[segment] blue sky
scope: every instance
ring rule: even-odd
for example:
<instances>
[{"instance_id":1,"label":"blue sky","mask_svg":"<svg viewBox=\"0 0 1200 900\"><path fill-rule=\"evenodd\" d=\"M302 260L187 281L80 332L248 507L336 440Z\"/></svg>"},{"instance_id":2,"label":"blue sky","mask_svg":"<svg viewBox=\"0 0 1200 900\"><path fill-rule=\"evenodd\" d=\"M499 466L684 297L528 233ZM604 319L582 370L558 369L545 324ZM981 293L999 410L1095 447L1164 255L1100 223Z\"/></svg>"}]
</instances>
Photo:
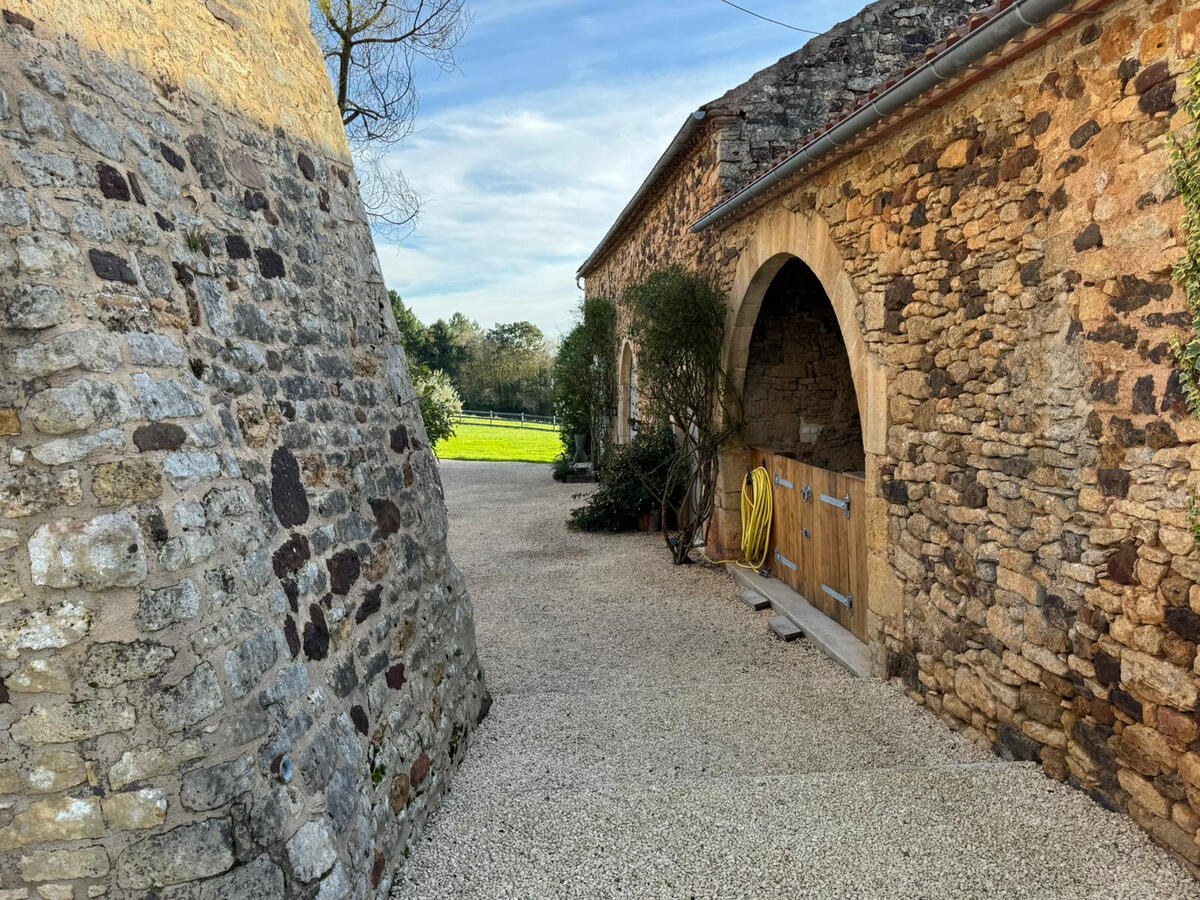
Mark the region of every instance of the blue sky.
<instances>
[{"instance_id":1,"label":"blue sky","mask_svg":"<svg viewBox=\"0 0 1200 900\"><path fill-rule=\"evenodd\" d=\"M426 203L416 230L397 243L377 238L385 279L427 323L460 311L484 325L528 318L555 339L570 327L579 298L574 275L679 128L687 114L803 44L809 36L753 18L716 0L669 2L622 0L494 0L474 4L474 23L460 54L460 72L422 72L417 131L392 153L388 163L401 168ZM738 0L738 4L797 26L820 31L855 13L866 0Z\"/></svg>"}]
</instances>

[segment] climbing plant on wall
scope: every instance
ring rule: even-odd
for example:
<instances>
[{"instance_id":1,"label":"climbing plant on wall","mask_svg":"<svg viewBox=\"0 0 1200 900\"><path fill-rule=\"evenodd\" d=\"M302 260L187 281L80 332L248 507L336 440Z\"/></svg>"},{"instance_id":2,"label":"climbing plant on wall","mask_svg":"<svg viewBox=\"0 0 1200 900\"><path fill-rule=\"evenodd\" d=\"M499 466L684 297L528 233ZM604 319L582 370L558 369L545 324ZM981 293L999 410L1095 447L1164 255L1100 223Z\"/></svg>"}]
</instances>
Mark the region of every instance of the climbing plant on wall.
<instances>
[{"instance_id":1,"label":"climbing plant on wall","mask_svg":"<svg viewBox=\"0 0 1200 900\"><path fill-rule=\"evenodd\" d=\"M665 533L676 564L687 563L698 539L703 542L715 505L720 451L741 426L741 403L720 363L726 312L725 296L705 275L673 266L653 273L627 289L622 299L631 316L629 336L639 348L639 399L649 421L672 425L681 448L666 484L685 484L685 490L661 497ZM668 523L675 523L673 534L667 530Z\"/></svg>"},{"instance_id":2,"label":"climbing plant on wall","mask_svg":"<svg viewBox=\"0 0 1200 900\"><path fill-rule=\"evenodd\" d=\"M1175 277L1185 288L1193 320L1191 333L1186 341L1177 339L1175 349L1180 368L1181 384L1190 412L1200 416L1200 125L1200 60L1187 78L1188 98L1183 105L1193 121L1172 136L1171 170L1179 190L1184 207L1183 227L1186 241L1186 252L1175 268Z\"/></svg>"},{"instance_id":3,"label":"climbing plant on wall","mask_svg":"<svg viewBox=\"0 0 1200 900\"><path fill-rule=\"evenodd\" d=\"M1180 381L1189 411L1194 415L1200 415L1200 123L1200 59L1186 78L1187 99L1182 106L1192 120L1182 129L1172 134L1171 170L1184 206L1183 230L1186 247L1184 257L1175 265L1174 276L1185 289L1192 318L1191 332L1187 339L1177 338L1173 343L1180 371ZM1200 548L1200 507L1193 496L1191 511L1192 524L1191 529L1194 541Z\"/></svg>"}]
</instances>

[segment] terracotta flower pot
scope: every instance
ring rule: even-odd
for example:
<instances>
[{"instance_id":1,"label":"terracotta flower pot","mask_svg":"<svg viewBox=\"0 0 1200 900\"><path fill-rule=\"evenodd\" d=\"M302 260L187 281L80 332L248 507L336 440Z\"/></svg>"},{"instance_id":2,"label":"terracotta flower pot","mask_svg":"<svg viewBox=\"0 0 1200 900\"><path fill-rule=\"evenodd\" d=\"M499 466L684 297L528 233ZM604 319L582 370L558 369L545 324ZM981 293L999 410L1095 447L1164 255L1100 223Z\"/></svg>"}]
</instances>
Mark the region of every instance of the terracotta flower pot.
<instances>
[{"instance_id":1,"label":"terracotta flower pot","mask_svg":"<svg viewBox=\"0 0 1200 900\"><path fill-rule=\"evenodd\" d=\"M645 532L658 532L661 528L661 512L657 510L653 510L640 513L638 523L639 530Z\"/></svg>"}]
</instances>

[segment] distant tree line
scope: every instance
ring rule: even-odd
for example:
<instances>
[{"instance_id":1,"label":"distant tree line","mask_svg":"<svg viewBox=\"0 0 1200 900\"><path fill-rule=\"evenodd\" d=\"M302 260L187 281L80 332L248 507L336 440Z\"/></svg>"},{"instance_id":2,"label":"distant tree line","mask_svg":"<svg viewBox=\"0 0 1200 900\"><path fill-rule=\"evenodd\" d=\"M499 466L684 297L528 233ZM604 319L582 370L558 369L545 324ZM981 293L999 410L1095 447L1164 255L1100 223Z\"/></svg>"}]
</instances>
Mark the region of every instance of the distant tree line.
<instances>
[{"instance_id":1,"label":"distant tree line","mask_svg":"<svg viewBox=\"0 0 1200 900\"><path fill-rule=\"evenodd\" d=\"M390 291L391 303L410 366L419 366L445 375L456 390L465 409L526 413L532 415L551 415L554 411L553 376L555 355L553 346L538 327L527 321L497 324L486 330L459 312L425 326L395 291Z\"/></svg>"}]
</instances>

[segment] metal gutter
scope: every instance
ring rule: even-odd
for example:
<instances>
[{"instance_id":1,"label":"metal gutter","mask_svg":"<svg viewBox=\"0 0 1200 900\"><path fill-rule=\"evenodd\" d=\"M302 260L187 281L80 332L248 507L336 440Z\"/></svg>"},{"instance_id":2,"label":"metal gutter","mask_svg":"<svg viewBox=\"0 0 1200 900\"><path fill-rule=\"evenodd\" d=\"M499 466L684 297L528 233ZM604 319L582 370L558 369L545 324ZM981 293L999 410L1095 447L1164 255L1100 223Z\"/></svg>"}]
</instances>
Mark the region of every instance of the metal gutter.
<instances>
[{"instance_id":1,"label":"metal gutter","mask_svg":"<svg viewBox=\"0 0 1200 900\"><path fill-rule=\"evenodd\" d=\"M846 145L866 130L900 110L922 94L960 74L1027 30L1042 24L1052 16L1073 4L1075 0L1009 0L1009 6L1001 0L1000 11L851 114L841 122L803 146L777 166L717 206L691 226L691 232L699 233L764 194L802 169Z\"/></svg>"},{"instance_id":2,"label":"metal gutter","mask_svg":"<svg viewBox=\"0 0 1200 900\"><path fill-rule=\"evenodd\" d=\"M707 115L706 109L699 109L690 114L674 138L636 192L593 251L577 270L577 277L585 275L589 267L602 253L624 224L627 218L651 190L658 178L674 161L676 157L690 141Z\"/></svg>"}]
</instances>

